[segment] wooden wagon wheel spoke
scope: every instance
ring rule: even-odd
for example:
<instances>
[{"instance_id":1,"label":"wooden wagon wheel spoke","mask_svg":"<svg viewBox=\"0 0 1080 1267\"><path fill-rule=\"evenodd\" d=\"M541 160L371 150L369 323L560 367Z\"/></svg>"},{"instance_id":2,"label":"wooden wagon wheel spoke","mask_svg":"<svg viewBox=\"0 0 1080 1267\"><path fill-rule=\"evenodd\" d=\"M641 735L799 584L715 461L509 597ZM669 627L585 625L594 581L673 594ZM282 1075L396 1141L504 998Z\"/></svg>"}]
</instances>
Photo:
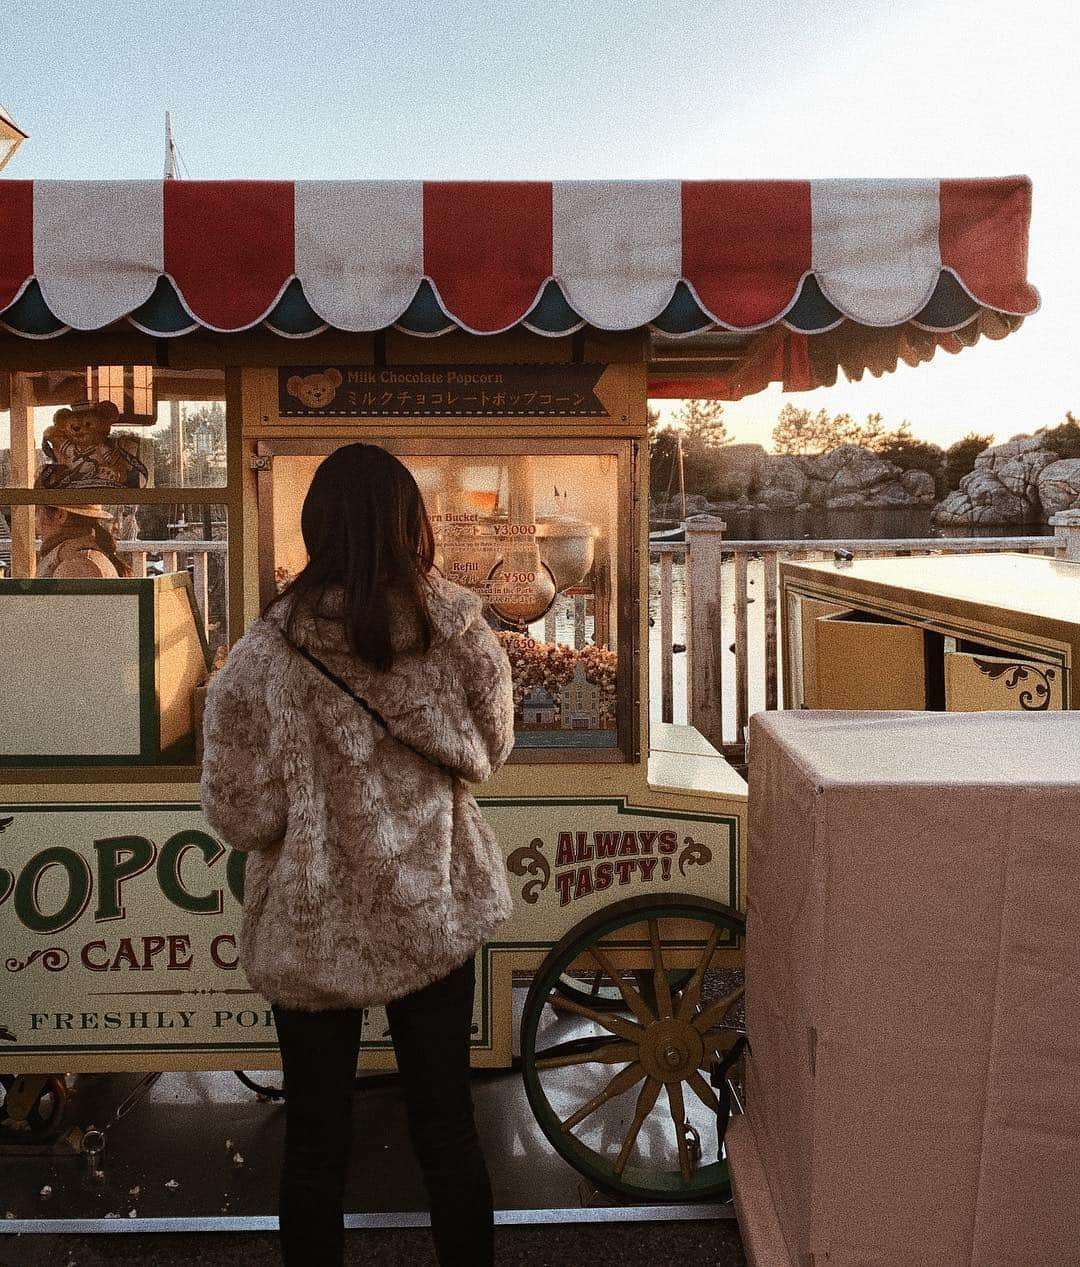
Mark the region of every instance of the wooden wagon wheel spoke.
<instances>
[{"instance_id":1,"label":"wooden wagon wheel spoke","mask_svg":"<svg viewBox=\"0 0 1080 1267\"><path fill-rule=\"evenodd\" d=\"M626 1063L637 1059L638 1048L634 1043L599 1040L597 1046L589 1051L565 1052L549 1055L542 1052L536 1053L535 1059L536 1067L540 1069L552 1069L577 1066L592 1063Z\"/></svg>"},{"instance_id":2,"label":"wooden wagon wheel spoke","mask_svg":"<svg viewBox=\"0 0 1080 1267\"><path fill-rule=\"evenodd\" d=\"M622 973L617 969L608 955L597 946L592 946L589 953L603 971L615 984L628 1008L644 1026L657 1019L639 992L635 990L627 984Z\"/></svg>"},{"instance_id":3,"label":"wooden wagon wheel spoke","mask_svg":"<svg viewBox=\"0 0 1080 1267\"><path fill-rule=\"evenodd\" d=\"M703 1034L717 1025L744 994L744 988L740 986L730 994L709 1004L697 1017L692 1018L692 1023L699 1033Z\"/></svg>"},{"instance_id":4,"label":"wooden wagon wheel spoke","mask_svg":"<svg viewBox=\"0 0 1080 1267\"><path fill-rule=\"evenodd\" d=\"M719 949L744 936L744 923L737 912L714 901L689 894L662 894L620 900L586 918L564 935L535 972L521 1015L521 1062L526 1094L540 1129L557 1154L606 1193L645 1204L725 1198L729 1191L727 1162L721 1148L703 1147L703 1134L715 1130L719 1146L724 1097L710 1089L708 1071L740 1035L724 1022L724 1014L741 998L738 990L722 1000L703 999ZM546 1023L551 1008L568 1020L579 1017L590 1023L561 1026L577 1036L555 1036ZM665 1124L670 1114L677 1132L677 1159ZM644 1133L646 1124L658 1124L656 1139ZM667 1087L667 1103L661 1106L658 1096Z\"/></svg>"},{"instance_id":5,"label":"wooden wagon wheel spoke","mask_svg":"<svg viewBox=\"0 0 1080 1267\"><path fill-rule=\"evenodd\" d=\"M645 1069L636 1061L613 1076L605 1088L583 1105L574 1113L562 1121L563 1131L569 1131L607 1102L624 1093L646 1076Z\"/></svg>"},{"instance_id":6,"label":"wooden wagon wheel spoke","mask_svg":"<svg viewBox=\"0 0 1080 1267\"><path fill-rule=\"evenodd\" d=\"M652 955L654 986L659 1018L670 1018L672 1014L672 1006L670 986L663 960L663 956L659 933L659 923L657 919L649 918L648 925Z\"/></svg>"},{"instance_id":7,"label":"wooden wagon wheel spoke","mask_svg":"<svg viewBox=\"0 0 1080 1267\"><path fill-rule=\"evenodd\" d=\"M604 1014L568 998L560 997L549 1000L552 1006L560 1011L566 1011L581 1016L594 1022L611 1033L636 1044L644 1028L634 1022L609 1014Z\"/></svg>"},{"instance_id":8,"label":"wooden wagon wheel spoke","mask_svg":"<svg viewBox=\"0 0 1080 1267\"><path fill-rule=\"evenodd\" d=\"M686 1118L682 1082L676 1081L667 1084L670 1111L675 1126L678 1148L680 1169L684 1183L691 1182L693 1172L686 1133Z\"/></svg>"},{"instance_id":9,"label":"wooden wagon wheel spoke","mask_svg":"<svg viewBox=\"0 0 1080 1267\"><path fill-rule=\"evenodd\" d=\"M714 1090L696 1069L687 1076L687 1083L704 1105L714 1112L720 1112L720 1104Z\"/></svg>"},{"instance_id":10,"label":"wooden wagon wheel spoke","mask_svg":"<svg viewBox=\"0 0 1080 1267\"><path fill-rule=\"evenodd\" d=\"M633 1119L624 1140L622 1147L613 1167L616 1174L622 1175L644 1122L655 1104L662 1084L659 1080L650 1077L646 1079L638 1098Z\"/></svg>"},{"instance_id":11,"label":"wooden wagon wheel spoke","mask_svg":"<svg viewBox=\"0 0 1080 1267\"><path fill-rule=\"evenodd\" d=\"M684 990L676 1012L678 1019L686 1020L691 1017L699 1001L705 973L716 949L723 931L719 927L714 927L708 939L700 960Z\"/></svg>"},{"instance_id":12,"label":"wooden wagon wheel spoke","mask_svg":"<svg viewBox=\"0 0 1080 1267\"><path fill-rule=\"evenodd\" d=\"M708 1068L714 1056L730 1050L740 1038L744 1036L744 1032L741 1028L733 1027L732 1028L716 1029L706 1033L702 1037L705 1058L709 1059L709 1064L703 1064L701 1068Z\"/></svg>"}]
</instances>

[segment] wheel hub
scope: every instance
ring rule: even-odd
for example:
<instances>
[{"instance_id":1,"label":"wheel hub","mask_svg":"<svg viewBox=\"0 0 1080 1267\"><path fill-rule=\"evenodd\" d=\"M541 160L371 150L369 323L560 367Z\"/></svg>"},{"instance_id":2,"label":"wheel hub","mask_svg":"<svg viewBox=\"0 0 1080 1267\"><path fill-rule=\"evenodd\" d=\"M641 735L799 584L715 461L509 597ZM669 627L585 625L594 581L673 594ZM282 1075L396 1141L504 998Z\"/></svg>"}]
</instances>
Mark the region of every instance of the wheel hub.
<instances>
[{"instance_id":1,"label":"wheel hub","mask_svg":"<svg viewBox=\"0 0 1080 1267\"><path fill-rule=\"evenodd\" d=\"M647 1026L640 1040L639 1061L649 1075L665 1083L683 1080L698 1069L703 1057L704 1049L702 1038L689 1022L669 1018L658 1020Z\"/></svg>"}]
</instances>

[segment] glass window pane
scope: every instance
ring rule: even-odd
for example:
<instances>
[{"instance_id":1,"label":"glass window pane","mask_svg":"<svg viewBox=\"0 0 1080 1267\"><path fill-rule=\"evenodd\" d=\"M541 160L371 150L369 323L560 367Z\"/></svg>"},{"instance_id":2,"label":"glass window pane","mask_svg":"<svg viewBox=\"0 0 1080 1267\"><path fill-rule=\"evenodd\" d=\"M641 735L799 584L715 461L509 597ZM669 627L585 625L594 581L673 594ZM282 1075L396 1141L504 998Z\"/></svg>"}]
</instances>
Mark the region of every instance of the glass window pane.
<instances>
[{"instance_id":1,"label":"glass window pane","mask_svg":"<svg viewBox=\"0 0 1080 1267\"><path fill-rule=\"evenodd\" d=\"M0 632L10 704L0 742L0 764L53 766L183 763L195 760L199 712L209 664L223 655L227 640L227 524L224 506L203 506L192 520L181 505L133 506L115 503L75 506L8 507L0 531ZM29 547L34 551L33 572L21 565Z\"/></svg>"},{"instance_id":2,"label":"glass window pane","mask_svg":"<svg viewBox=\"0 0 1080 1267\"><path fill-rule=\"evenodd\" d=\"M148 366L92 366L20 375L18 387L27 402L27 410L10 407L5 388L0 394L0 486L145 488L225 487L227 470L224 386L224 370L153 369ZM33 473L29 479L11 461L12 429L28 425L34 450ZM120 411L112 420L92 405L108 400Z\"/></svg>"},{"instance_id":3,"label":"glass window pane","mask_svg":"<svg viewBox=\"0 0 1080 1267\"><path fill-rule=\"evenodd\" d=\"M223 505L187 506L176 504L111 504L76 507L5 507L0 525L0 566L4 576L17 578L84 577L103 579L129 575L139 577L185 572L190 576L204 634L212 653L228 645L227 606L228 531L226 509ZM34 560L33 571L19 563L31 552Z\"/></svg>"},{"instance_id":4,"label":"glass window pane","mask_svg":"<svg viewBox=\"0 0 1080 1267\"><path fill-rule=\"evenodd\" d=\"M518 749L618 748L618 460L616 454L418 454L397 452L416 479L432 522L436 548L435 566L445 577L474 591L483 600L485 616L506 649L513 670ZM301 507L320 457L275 455L272 466L274 583L280 591L307 561L299 528Z\"/></svg>"}]
</instances>

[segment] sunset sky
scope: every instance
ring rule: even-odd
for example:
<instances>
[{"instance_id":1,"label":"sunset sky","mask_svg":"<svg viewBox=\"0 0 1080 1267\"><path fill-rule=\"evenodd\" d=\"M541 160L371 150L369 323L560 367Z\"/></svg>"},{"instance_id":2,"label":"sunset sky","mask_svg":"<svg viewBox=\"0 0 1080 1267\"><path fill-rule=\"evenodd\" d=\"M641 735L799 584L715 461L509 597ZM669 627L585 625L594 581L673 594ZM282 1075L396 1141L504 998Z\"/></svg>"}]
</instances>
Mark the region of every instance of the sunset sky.
<instances>
[{"instance_id":1,"label":"sunset sky","mask_svg":"<svg viewBox=\"0 0 1080 1267\"><path fill-rule=\"evenodd\" d=\"M207 178L708 178L1031 175L1035 189L1029 273L1044 306L1011 338L880 379L789 397L771 391L727 408L728 427L738 439L766 442L783 400L860 415L879 410L891 425L908 418L916 434L946 444L973 428L1006 436L1058 422L1080 403L1072 327L1080 310L1080 236L1076 228L1080 110L1074 62L1080 42L1080 5L1070 0L791 0L759 3L641 0L393 0L389 3L163 3L159 0L100 0L75 6L53 0L8 0L0 58L0 101L31 137L0 178L152 178L162 173L164 112L170 109L186 175Z\"/></svg>"}]
</instances>

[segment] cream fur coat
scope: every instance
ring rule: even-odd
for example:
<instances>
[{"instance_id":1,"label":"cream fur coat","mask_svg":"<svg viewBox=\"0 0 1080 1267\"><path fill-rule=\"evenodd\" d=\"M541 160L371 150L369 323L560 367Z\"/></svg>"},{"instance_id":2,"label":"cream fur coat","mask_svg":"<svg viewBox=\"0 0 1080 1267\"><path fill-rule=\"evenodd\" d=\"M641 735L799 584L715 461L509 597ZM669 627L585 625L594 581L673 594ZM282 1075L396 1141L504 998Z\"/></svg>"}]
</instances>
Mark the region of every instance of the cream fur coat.
<instances>
[{"instance_id":1,"label":"cream fur coat","mask_svg":"<svg viewBox=\"0 0 1080 1267\"><path fill-rule=\"evenodd\" d=\"M211 684L206 705L202 803L210 824L230 846L248 851L239 959L252 986L276 1005L307 1010L364 1006L393 1000L438 979L468 959L512 908L501 850L465 783L485 780L504 762L513 744L513 709L509 663L470 591L435 577L429 604L434 630L433 645L421 654L414 619L400 600L391 595L391 635L397 656L390 672L377 673L349 652L342 623L298 611L292 636L384 716L390 733L283 641L284 603L248 628ZM329 597L327 611L341 612L340 592ZM445 771L397 740L417 747Z\"/></svg>"}]
</instances>

